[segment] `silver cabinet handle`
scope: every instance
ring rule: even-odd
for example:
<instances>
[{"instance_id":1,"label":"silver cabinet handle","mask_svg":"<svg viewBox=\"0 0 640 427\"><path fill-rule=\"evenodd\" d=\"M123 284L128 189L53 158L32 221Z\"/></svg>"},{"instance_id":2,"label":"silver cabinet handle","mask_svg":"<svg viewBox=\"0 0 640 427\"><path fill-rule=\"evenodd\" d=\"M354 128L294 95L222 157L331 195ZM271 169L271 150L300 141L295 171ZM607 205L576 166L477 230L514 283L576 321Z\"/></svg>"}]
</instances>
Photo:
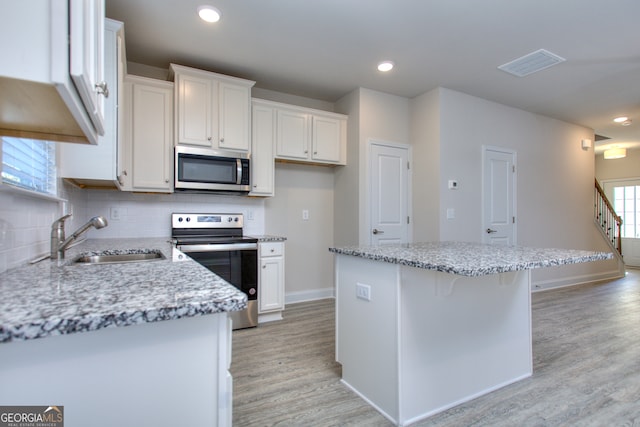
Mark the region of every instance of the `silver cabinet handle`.
<instances>
[{"instance_id":1,"label":"silver cabinet handle","mask_svg":"<svg viewBox=\"0 0 640 427\"><path fill-rule=\"evenodd\" d=\"M379 230L374 228L373 231L372 231L374 235L380 234L384 234L384 231Z\"/></svg>"},{"instance_id":2,"label":"silver cabinet handle","mask_svg":"<svg viewBox=\"0 0 640 427\"><path fill-rule=\"evenodd\" d=\"M494 229L487 228L486 231L486 233L491 234L491 233L495 233L498 231L496 230L492 230Z\"/></svg>"},{"instance_id":3,"label":"silver cabinet handle","mask_svg":"<svg viewBox=\"0 0 640 427\"><path fill-rule=\"evenodd\" d=\"M96 91L100 94L104 95L106 99L107 98L109 97L109 92L108 87L106 81L101 81L103 82L97 83L95 85Z\"/></svg>"}]
</instances>

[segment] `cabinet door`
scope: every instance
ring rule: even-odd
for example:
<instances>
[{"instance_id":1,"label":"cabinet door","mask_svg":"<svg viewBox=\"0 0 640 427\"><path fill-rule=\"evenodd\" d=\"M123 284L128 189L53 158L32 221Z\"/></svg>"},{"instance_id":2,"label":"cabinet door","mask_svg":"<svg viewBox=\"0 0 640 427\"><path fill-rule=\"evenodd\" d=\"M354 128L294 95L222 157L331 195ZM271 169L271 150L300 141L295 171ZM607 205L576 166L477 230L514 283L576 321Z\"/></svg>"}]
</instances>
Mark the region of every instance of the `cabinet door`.
<instances>
[{"instance_id":1,"label":"cabinet door","mask_svg":"<svg viewBox=\"0 0 640 427\"><path fill-rule=\"evenodd\" d=\"M158 87L142 84L133 84L132 117L132 155L131 162L132 184L133 190L168 192L172 191L173 184L172 177L172 121L173 87Z\"/></svg>"},{"instance_id":2,"label":"cabinet door","mask_svg":"<svg viewBox=\"0 0 640 427\"><path fill-rule=\"evenodd\" d=\"M247 152L250 150L250 88L221 82L218 84L219 98L219 139L218 144L219 148L226 149L239 150Z\"/></svg>"},{"instance_id":3,"label":"cabinet door","mask_svg":"<svg viewBox=\"0 0 640 427\"><path fill-rule=\"evenodd\" d=\"M260 283L259 294L259 311L264 312L284 309L284 257L268 257L261 259Z\"/></svg>"},{"instance_id":4,"label":"cabinet door","mask_svg":"<svg viewBox=\"0 0 640 427\"><path fill-rule=\"evenodd\" d=\"M279 157L305 160L308 158L309 136L309 117L307 113L283 110L278 110L277 115L277 130L276 155Z\"/></svg>"},{"instance_id":5,"label":"cabinet door","mask_svg":"<svg viewBox=\"0 0 640 427\"><path fill-rule=\"evenodd\" d=\"M273 108L269 107L255 105L252 110L252 143L251 166L251 190L250 195L263 196L273 196L274 192L274 162L273 147L275 139L275 112Z\"/></svg>"},{"instance_id":6,"label":"cabinet door","mask_svg":"<svg viewBox=\"0 0 640 427\"><path fill-rule=\"evenodd\" d=\"M104 0L70 0L69 5L70 32L69 39L70 59L69 63L71 76L92 123L99 135L104 135L105 130L104 117L104 99L108 94L108 88L104 79L104 23L105 15Z\"/></svg>"},{"instance_id":7,"label":"cabinet door","mask_svg":"<svg viewBox=\"0 0 640 427\"><path fill-rule=\"evenodd\" d=\"M108 19L105 26L105 40L104 77L111 91L110 95L105 101L104 115L105 119L105 134L100 137L98 145L80 144L61 144L57 147L59 155L59 166L58 175L63 178L70 178L79 183L87 182L91 185L98 185L93 181L101 181L100 185L109 185L116 182L116 175L119 134L121 125L118 106L122 99L122 79L124 70L121 65L122 61L122 24Z\"/></svg>"},{"instance_id":8,"label":"cabinet door","mask_svg":"<svg viewBox=\"0 0 640 427\"><path fill-rule=\"evenodd\" d=\"M218 132L217 125L217 83L213 80L179 73L176 77L178 143L211 147Z\"/></svg>"},{"instance_id":9,"label":"cabinet door","mask_svg":"<svg viewBox=\"0 0 640 427\"><path fill-rule=\"evenodd\" d=\"M311 159L319 161L336 162L340 162L341 144L341 120L328 117L314 116L312 127L312 152Z\"/></svg>"}]
</instances>

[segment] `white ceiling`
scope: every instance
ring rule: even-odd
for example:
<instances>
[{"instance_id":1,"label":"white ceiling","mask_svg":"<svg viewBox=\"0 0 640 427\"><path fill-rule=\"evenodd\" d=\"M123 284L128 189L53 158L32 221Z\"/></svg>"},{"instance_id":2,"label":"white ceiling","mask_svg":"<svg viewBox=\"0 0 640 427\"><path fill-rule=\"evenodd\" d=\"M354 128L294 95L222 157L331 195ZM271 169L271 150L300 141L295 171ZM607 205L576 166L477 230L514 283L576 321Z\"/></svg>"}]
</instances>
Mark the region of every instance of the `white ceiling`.
<instances>
[{"instance_id":1,"label":"white ceiling","mask_svg":"<svg viewBox=\"0 0 640 427\"><path fill-rule=\"evenodd\" d=\"M257 87L333 102L359 86L411 98L441 86L532 112L593 128L596 133L613 138L606 143L629 147L640 147L640 0L269 0L106 0L107 16L125 23L125 37L128 61L165 68L172 62L255 80ZM521 79L496 69L500 65L541 48L565 58L565 62ZM222 20L215 24L204 23L196 14L197 6L207 3L215 6L223 12ZM394 61L397 67L387 75L376 71L376 64L385 58ZM630 117L634 123L626 127L613 124L612 118L622 115ZM602 151L602 142L595 146Z\"/></svg>"}]
</instances>

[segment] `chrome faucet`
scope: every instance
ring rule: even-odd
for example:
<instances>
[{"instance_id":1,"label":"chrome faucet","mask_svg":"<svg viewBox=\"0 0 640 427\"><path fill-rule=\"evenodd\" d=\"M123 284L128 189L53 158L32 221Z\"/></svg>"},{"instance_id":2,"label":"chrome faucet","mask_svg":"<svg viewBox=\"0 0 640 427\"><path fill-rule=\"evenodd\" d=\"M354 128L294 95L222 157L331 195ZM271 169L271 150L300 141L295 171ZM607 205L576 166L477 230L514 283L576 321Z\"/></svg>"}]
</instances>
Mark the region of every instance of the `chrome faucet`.
<instances>
[{"instance_id":1,"label":"chrome faucet","mask_svg":"<svg viewBox=\"0 0 640 427\"><path fill-rule=\"evenodd\" d=\"M69 218L72 214L66 214L52 223L51 232L51 246L50 255L51 259L65 259L65 252L69 245L78 238L78 237L92 226L98 229L108 226L107 220L101 216L97 216L92 218L72 234L69 238L65 238L64 221Z\"/></svg>"}]
</instances>

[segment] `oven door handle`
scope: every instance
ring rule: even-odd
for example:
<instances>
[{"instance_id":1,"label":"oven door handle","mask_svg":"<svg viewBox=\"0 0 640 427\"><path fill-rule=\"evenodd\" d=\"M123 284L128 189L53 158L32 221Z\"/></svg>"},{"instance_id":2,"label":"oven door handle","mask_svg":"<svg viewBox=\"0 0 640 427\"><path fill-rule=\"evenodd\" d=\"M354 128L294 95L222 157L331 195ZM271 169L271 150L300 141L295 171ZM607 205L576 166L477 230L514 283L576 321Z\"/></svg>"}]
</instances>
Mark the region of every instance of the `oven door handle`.
<instances>
[{"instance_id":1,"label":"oven door handle","mask_svg":"<svg viewBox=\"0 0 640 427\"><path fill-rule=\"evenodd\" d=\"M232 243L230 244L210 244L188 245L177 245L177 249L185 253L194 252L216 252L238 250L257 250L257 243Z\"/></svg>"}]
</instances>

